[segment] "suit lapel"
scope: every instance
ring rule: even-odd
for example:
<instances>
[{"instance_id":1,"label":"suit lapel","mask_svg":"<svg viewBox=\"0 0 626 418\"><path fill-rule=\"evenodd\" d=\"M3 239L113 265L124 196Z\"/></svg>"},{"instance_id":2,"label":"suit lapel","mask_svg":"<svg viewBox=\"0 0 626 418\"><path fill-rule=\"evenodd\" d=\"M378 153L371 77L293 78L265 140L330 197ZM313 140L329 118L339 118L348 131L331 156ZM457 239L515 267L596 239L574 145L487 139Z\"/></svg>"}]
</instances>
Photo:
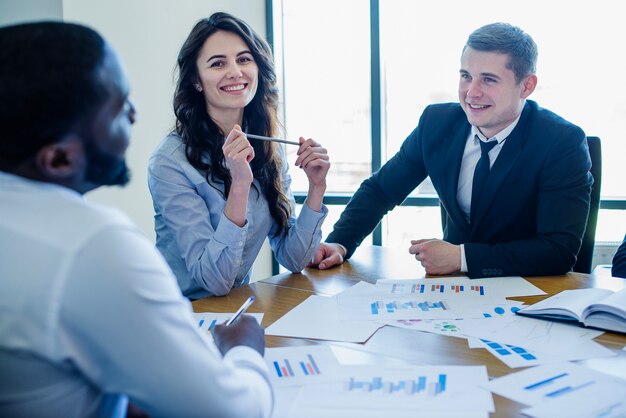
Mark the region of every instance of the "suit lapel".
<instances>
[{"instance_id":1,"label":"suit lapel","mask_svg":"<svg viewBox=\"0 0 626 418\"><path fill-rule=\"evenodd\" d=\"M465 118L454 125L451 134L444 138L443 150L444 156L442 160L441 172L443 173L443 182L444 190L440 197L449 215L454 221L457 226L464 225L469 227L464 214L460 208L457 201L457 189L461 163L470 127Z\"/></svg>"},{"instance_id":2,"label":"suit lapel","mask_svg":"<svg viewBox=\"0 0 626 418\"><path fill-rule=\"evenodd\" d=\"M481 222L492 203L498 190L499 190L510 171L523 152L525 140L525 130L529 116L531 112L530 106L526 104L521 117L516 127L507 138L500 153L492 167L483 189L477 212L475 215L472 231L476 231Z\"/></svg>"}]
</instances>

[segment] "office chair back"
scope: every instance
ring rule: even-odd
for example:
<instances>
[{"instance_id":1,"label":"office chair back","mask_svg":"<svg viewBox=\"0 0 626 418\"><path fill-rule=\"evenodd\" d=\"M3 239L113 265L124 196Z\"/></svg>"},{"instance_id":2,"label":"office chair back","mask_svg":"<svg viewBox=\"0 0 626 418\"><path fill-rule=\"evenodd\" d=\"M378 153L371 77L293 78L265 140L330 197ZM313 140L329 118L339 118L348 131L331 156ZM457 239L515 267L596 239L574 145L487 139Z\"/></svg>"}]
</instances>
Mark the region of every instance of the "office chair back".
<instances>
[{"instance_id":1,"label":"office chair back","mask_svg":"<svg viewBox=\"0 0 626 418\"><path fill-rule=\"evenodd\" d=\"M592 162L591 173L594 180L591 193L590 204L590 209L587 224L580 251L579 251L576 262L572 269L574 272L587 273L591 273L595 241L595 237L600 203L600 198L602 175L602 167L601 142L599 137L589 136L587 139L591 161Z\"/></svg>"}]
</instances>

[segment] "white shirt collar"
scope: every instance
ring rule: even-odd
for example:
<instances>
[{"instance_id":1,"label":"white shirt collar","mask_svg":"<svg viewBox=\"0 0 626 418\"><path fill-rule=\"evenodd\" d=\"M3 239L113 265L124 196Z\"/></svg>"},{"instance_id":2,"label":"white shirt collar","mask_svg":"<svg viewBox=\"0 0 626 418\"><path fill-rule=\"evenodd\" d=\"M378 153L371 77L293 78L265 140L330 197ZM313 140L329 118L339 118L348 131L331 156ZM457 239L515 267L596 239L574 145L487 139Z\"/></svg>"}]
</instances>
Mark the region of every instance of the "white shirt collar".
<instances>
[{"instance_id":1,"label":"white shirt collar","mask_svg":"<svg viewBox=\"0 0 626 418\"><path fill-rule=\"evenodd\" d=\"M490 138L486 138L479 130L476 126L472 125L471 128L471 134L473 139L476 135L482 141L486 142L495 138L499 144L507 138L511 133L519 122L521 116L521 112L516 119L509 125L504 129L499 132L495 135Z\"/></svg>"}]
</instances>

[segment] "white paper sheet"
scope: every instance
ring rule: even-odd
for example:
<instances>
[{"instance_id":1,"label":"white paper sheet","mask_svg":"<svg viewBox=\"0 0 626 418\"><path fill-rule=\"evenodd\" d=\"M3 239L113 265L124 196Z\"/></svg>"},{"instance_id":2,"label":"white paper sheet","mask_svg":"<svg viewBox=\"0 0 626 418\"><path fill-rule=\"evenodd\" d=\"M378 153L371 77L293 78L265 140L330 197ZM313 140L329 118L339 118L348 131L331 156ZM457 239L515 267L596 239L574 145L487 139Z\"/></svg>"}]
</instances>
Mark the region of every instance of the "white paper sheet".
<instances>
[{"instance_id":1,"label":"white paper sheet","mask_svg":"<svg viewBox=\"0 0 626 418\"><path fill-rule=\"evenodd\" d=\"M561 399L550 402L544 402L521 411L526 415L536 418L545 418L562 417L566 416L569 418L622 418L626 417L626 389L613 386L599 385L599 386L586 392L584 396L576 396L565 399Z\"/></svg>"},{"instance_id":2,"label":"white paper sheet","mask_svg":"<svg viewBox=\"0 0 626 418\"><path fill-rule=\"evenodd\" d=\"M626 402L626 383L621 380L587 368L571 363L559 363L534 367L490 381L486 387L495 393L526 405L534 406L543 404L552 411L552 415L537 414L540 416L572 416L576 413L584 412L582 416L593 416L590 411L609 408L613 404ZM599 403L598 394L604 392L607 396Z\"/></svg>"},{"instance_id":3,"label":"white paper sheet","mask_svg":"<svg viewBox=\"0 0 626 418\"><path fill-rule=\"evenodd\" d=\"M266 335L270 335L350 342L365 342L382 325L374 322L356 321L340 321L336 298L312 295L271 325L266 328Z\"/></svg>"},{"instance_id":4,"label":"white paper sheet","mask_svg":"<svg viewBox=\"0 0 626 418\"><path fill-rule=\"evenodd\" d=\"M536 319L519 316L509 316L511 317L492 318L488 320L472 319L466 319L458 325L464 335L482 338L508 344L520 346L530 350L559 355L567 352L570 357L564 360L580 359L613 355L610 350L590 340L601 335L602 331L588 329L571 324Z\"/></svg>"},{"instance_id":5,"label":"white paper sheet","mask_svg":"<svg viewBox=\"0 0 626 418\"><path fill-rule=\"evenodd\" d=\"M487 383L486 369L482 366L417 366L394 369L371 366L345 366L340 369L341 379L322 385L311 385L302 388L289 415L295 417L346 417L417 416L484 416L494 409L491 393L478 387Z\"/></svg>"}]
</instances>

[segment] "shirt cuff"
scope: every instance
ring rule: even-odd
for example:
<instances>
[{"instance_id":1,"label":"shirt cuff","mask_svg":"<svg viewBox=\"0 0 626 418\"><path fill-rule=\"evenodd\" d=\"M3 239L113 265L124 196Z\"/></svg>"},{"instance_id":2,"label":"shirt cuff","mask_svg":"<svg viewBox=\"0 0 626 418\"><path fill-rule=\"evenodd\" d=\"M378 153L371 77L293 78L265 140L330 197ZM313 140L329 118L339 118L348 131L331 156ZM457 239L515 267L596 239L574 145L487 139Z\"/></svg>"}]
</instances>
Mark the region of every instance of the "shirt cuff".
<instances>
[{"instance_id":1,"label":"shirt cuff","mask_svg":"<svg viewBox=\"0 0 626 418\"><path fill-rule=\"evenodd\" d=\"M271 383L269 379L269 372L267 364L261 355L255 350L247 346L235 346L228 351L224 356L225 363L229 363L235 365L241 374L241 378L246 380L252 386L254 391L257 395L260 403L261 417L269 418L272 414L275 401Z\"/></svg>"},{"instance_id":2,"label":"shirt cuff","mask_svg":"<svg viewBox=\"0 0 626 418\"><path fill-rule=\"evenodd\" d=\"M236 364L242 362L252 364L262 371L268 372L267 364L261 355L257 351L250 347L242 345L238 345L228 350L224 357L224 361L229 361Z\"/></svg>"},{"instance_id":3,"label":"shirt cuff","mask_svg":"<svg viewBox=\"0 0 626 418\"><path fill-rule=\"evenodd\" d=\"M460 244L461 252L461 267L460 271L465 274L468 270L465 253L464 244Z\"/></svg>"},{"instance_id":4,"label":"shirt cuff","mask_svg":"<svg viewBox=\"0 0 626 418\"><path fill-rule=\"evenodd\" d=\"M326 217L328 213L328 208L323 204L319 212L313 210L305 204L301 208L300 213L298 217L297 222L299 228L305 231L315 231L319 227L321 227L322 222Z\"/></svg>"},{"instance_id":5,"label":"shirt cuff","mask_svg":"<svg viewBox=\"0 0 626 418\"><path fill-rule=\"evenodd\" d=\"M246 241L249 224L247 220L244 226L240 227L231 221L226 215L222 214L220 221L216 229L213 239L228 247L243 249Z\"/></svg>"}]
</instances>

